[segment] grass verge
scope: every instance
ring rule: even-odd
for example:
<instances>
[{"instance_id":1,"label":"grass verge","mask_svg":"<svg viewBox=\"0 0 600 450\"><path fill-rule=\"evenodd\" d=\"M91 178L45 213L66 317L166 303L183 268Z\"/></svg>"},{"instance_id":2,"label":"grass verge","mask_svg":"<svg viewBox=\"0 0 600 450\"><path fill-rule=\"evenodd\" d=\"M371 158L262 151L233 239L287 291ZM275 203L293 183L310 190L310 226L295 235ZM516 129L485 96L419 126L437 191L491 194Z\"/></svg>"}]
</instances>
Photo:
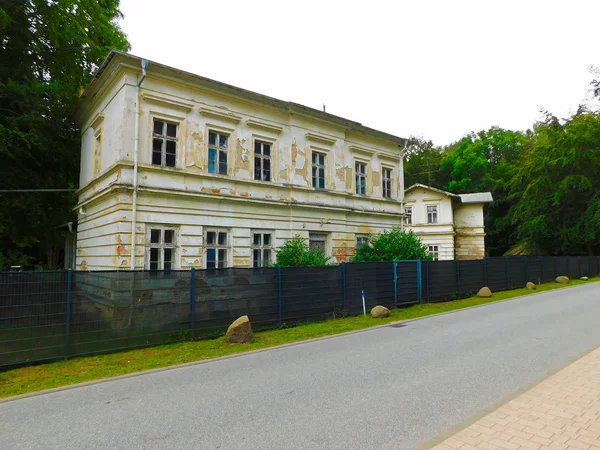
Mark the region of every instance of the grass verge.
<instances>
[{"instance_id":1,"label":"grass verge","mask_svg":"<svg viewBox=\"0 0 600 450\"><path fill-rule=\"evenodd\" d=\"M223 338L192 342L185 342L116 353L76 358L69 360L21 368L0 372L0 398L8 397L27 393L152 369L209 359L347 332L354 331L398 321L413 319L503 300L535 293L589 283L593 281L600 281L600 276L587 281L573 280L571 285L562 285L555 283L546 283L538 286L537 291L530 291L525 288L494 293L493 297L486 299L474 297L441 303L422 304L404 308L392 310L389 319L373 319L368 316L357 316L306 324L291 328L257 332L252 343L240 345L231 345L226 343Z\"/></svg>"}]
</instances>

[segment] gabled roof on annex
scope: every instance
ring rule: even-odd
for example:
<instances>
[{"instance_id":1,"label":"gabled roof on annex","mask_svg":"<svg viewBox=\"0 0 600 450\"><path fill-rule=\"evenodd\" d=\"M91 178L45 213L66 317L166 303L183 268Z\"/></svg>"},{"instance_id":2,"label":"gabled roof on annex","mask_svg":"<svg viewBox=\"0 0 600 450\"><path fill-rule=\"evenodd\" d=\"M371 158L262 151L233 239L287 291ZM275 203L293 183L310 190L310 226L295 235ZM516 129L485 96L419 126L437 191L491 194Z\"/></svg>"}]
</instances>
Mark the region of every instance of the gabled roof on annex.
<instances>
[{"instance_id":1,"label":"gabled roof on annex","mask_svg":"<svg viewBox=\"0 0 600 450\"><path fill-rule=\"evenodd\" d=\"M411 186L405 190L405 194L412 190L417 188L421 188L442 194L452 198L458 199L461 203L466 204L471 203L488 203L493 202L493 198L491 192L472 193L464 194L456 194L440 189L430 186L418 183L416 183Z\"/></svg>"},{"instance_id":2,"label":"gabled roof on annex","mask_svg":"<svg viewBox=\"0 0 600 450\"><path fill-rule=\"evenodd\" d=\"M148 74L156 73L177 79L181 79L211 91L217 92L257 103L263 106L268 106L291 113L305 116L327 122L346 128L347 130L397 144L400 148L409 143L408 139L394 135L365 126L358 122L350 120L322 111L293 102L281 100L211 79L149 60L149 64L146 70ZM103 85L111 76L111 66L121 63L141 73L141 63L143 58L124 52L112 50L105 60L95 73L94 77L83 93L81 99L82 104L94 98Z\"/></svg>"}]
</instances>

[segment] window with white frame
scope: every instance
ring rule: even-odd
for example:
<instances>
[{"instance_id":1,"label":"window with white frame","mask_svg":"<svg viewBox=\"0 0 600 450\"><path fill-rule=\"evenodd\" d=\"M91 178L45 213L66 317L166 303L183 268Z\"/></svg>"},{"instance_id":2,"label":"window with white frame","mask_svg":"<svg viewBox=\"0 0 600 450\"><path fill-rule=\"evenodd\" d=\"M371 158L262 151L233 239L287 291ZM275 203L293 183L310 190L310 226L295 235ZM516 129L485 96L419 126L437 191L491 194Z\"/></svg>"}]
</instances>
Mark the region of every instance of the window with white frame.
<instances>
[{"instance_id":1,"label":"window with white frame","mask_svg":"<svg viewBox=\"0 0 600 450\"><path fill-rule=\"evenodd\" d=\"M355 172L356 192L357 194L366 195L366 186L367 182L366 169L366 164L361 162L355 162Z\"/></svg>"},{"instance_id":2,"label":"window with white frame","mask_svg":"<svg viewBox=\"0 0 600 450\"><path fill-rule=\"evenodd\" d=\"M438 206L436 205L427 205L426 209L427 211L427 223L430 224L437 224L438 222Z\"/></svg>"},{"instance_id":3,"label":"window with white frame","mask_svg":"<svg viewBox=\"0 0 600 450\"><path fill-rule=\"evenodd\" d=\"M230 245L229 234L229 230L219 229L207 229L204 234L205 250L205 265L207 269L211 269L224 268L229 266L228 258Z\"/></svg>"},{"instance_id":4,"label":"window with white frame","mask_svg":"<svg viewBox=\"0 0 600 450\"><path fill-rule=\"evenodd\" d=\"M382 193L384 198L386 198L390 199L392 196L392 169L387 168L383 168L382 173Z\"/></svg>"},{"instance_id":5,"label":"window with white frame","mask_svg":"<svg viewBox=\"0 0 600 450\"><path fill-rule=\"evenodd\" d=\"M255 180L267 181L271 181L271 144L269 143L259 141L255 141L254 171L255 175Z\"/></svg>"},{"instance_id":6,"label":"window with white frame","mask_svg":"<svg viewBox=\"0 0 600 450\"><path fill-rule=\"evenodd\" d=\"M272 234L264 232L254 232L253 235L252 247L253 253L253 267L267 267L271 264L273 251L272 244Z\"/></svg>"},{"instance_id":7,"label":"window with white frame","mask_svg":"<svg viewBox=\"0 0 600 450\"><path fill-rule=\"evenodd\" d=\"M213 131L209 131L208 167L209 173L227 175L228 161L228 146L229 136L226 134Z\"/></svg>"},{"instance_id":8,"label":"window with white frame","mask_svg":"<svg viewBox=\"0 0 600 450\"><path fill-rule=\"evenodd\" d=\"M432 256L433 260L439 260L439 246L437 245L429 245L428 248L428 253Z\"/></svg>"},{"instance_id":9,"label":"window with white frame","mask_svg":"<svg viewBox=\"0 0 600 450\"><path fill-rule=\"evenodd\" d=\"M367 235L356 235L356 250L366 245L368 245L369 241L369 236Z\"/></svg>"},{"instance_id":10,"label":"window with white frame","mask_svg":"<svg viewBox=\"0 0 600 450\"><path fill-rule=\"evenodd\" d=\"M146 240L147 244L146 261L146 269L151 270L169 270L175 268L175 260L177 244L176 240L176 229L172 227L149 225Z\"/></svg>"},{"instance_id":11,"label":"window with white frame","mask_svg":"<svg viewBox=\"0 0 600 450\"><path fill-rule=\"evenodd\" d=\"M405 216L405 225L411 225L412 223L412 217L413 207L411 206L407 206L404 208Z\"/></svg>"},{"instance_id":12,"label":"window with white frame","mask_svg":"<svg viewBox=\"0 0 600 450\"><path fill-rule=\"evenodd\" d=\"M154 119L153 126L152 162L153 165L159 165L163 167L175 167L176 165L177 144L178 130L178 124L158 119Z\"/></svg>"},{"instance_id":13,"label":"window with white frame","mask_svg":"<svg viewBox=\"0 0 600 450\"><path fill-rule=\"evenodd\" d=\"M325 163L326 155L322 153L312 151L312 183L313 187L323 189L325 188Z\"/></svg>"}]
</instances>

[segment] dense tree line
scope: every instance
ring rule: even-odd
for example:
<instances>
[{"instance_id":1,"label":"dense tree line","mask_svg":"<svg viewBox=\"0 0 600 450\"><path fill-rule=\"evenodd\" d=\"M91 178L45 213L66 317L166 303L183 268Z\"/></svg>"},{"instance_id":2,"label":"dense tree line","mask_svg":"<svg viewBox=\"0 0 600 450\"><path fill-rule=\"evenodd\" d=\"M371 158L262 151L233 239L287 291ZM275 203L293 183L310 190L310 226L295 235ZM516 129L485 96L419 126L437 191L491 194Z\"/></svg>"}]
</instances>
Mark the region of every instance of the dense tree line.
<instances>
[{"instance_id":1,"label":"dense tree line","mask_svg":"<svg viewBox=\"0 0 600 450\"><path fill-rule=\"evenodd\" d=\"M547 112L543 113L543 118L525 132L507 130L496 127L467 135L451 145L438 147L427 141L416 139L405 165L406 185L419 182L457 193L491 191L495 201L485 210L486 240L488 254L496 256L506 254L555 255L591 255L600 253L600 112L591 108L580 107L571 117L560 119ZM599 93L598 82L594 80L595 95Z\"/></svg>"},{"instance_id":2,"label":"dense tree line","mask_svg":"<svg viewBox=\"0 0 600 450\"><path fill-rule=\"evenodd\" d=\"M406 186L419 182L457 193L491 191L495 202L486 208L487 248L490 255L501 255L507 252L550 255L599 253L600 249L600 114L598 110L581 108L568 119L560 119L548 113L528 131L524 132L493 128L469 134L451 145L440 147L429 141L417 139L408 156L405 167ZM73 114L82 91L111 49L128 50L130 45L118 24L120 17L119 0L4 0L0 5L0 190L38 189L45 190L77 188L80 151L79 131L73 121ZM47 268L58 267L65 235L60 226L74 219L75 194L71 192L40 192L34 193L0 192L0 270L10 264L28 264L40 261ZM597 97L600 93L600 76L596 73L591 92Z\"/></svg>"},{"instance_id":3,"label":"dense tree line","mask_svg":"<svg viewBox=\"0 0 600 450\"><path fill-rule=\"evenodd\" d=\"M32 189L62 189L77 188L80 150L79 131L73 121L73 113L83 89L90 81L94 70L101 64L111 49L128 50L129 45L117 22L120 17L119 0L78 0L60 1L38 0L3 0L0 4L0 190ZM0 265L42 263L48 268L60 265L60 250L64 245L64 237L60 227L75 217L72 210L76 200L75 194L67 192L10 193L2 192L0 196Z\"/></svg>"}]
</instances>

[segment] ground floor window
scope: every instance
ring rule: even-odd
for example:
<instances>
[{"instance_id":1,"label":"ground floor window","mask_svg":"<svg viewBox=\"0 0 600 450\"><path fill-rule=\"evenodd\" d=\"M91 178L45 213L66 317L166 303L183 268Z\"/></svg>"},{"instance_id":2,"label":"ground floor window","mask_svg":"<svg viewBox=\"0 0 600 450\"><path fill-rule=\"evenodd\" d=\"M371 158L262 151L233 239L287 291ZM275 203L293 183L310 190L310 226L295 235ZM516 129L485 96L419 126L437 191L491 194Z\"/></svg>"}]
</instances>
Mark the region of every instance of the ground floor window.
<instances>
[{"instance_id":1,"label":"ground floor window","mask_svg":"<svg viewBox=\"0 0 600 450\"><path fill-rule=\"evenodd\" d=\"M368 235L357 235L356 238L356 250L357 250L363 246L368 245L369 241L369 239Z\"/></svg>"},{"instance_id":2,"label":"ground floor window","mask_svg":"<svg viewBox=\"0 0 600 450\"><path fill-rule=\"evenodd\" d=\"M439 260L439 246L437 245L429 245L428 248L428 253L433 256L433 260Z\"/></svg>"},{"instance_id":3,"label":"ground floor window","mask_svg":"<svg viewBox=\"0 0 600 450\"><path fill-rule=\"evenodd\" d=\"M253 235L252 247L253 257L253 267L268 267L272 262L272 256L273 252L272 245L272 237L271 233L263 232L254 232Z\"/></svg>"},{"instance_id":4,"label":"ground floor window","mask_svg":"<svg viewBox=\"0 0 600 450\"><path fill-rule=\"evenodd\" d=\"M151 270L169 270L175 267L175 256L177 243L176 240L176 228L151 225L148 228L146 239L147 244L146 261L146 269Z\"/></svg>"},{"instance_id":5,"label":"ground floor window","mask_svg":"<svg viewBox=\"0 0 600 450\"><path fill-rule=\"evenodd\" d=\"M325 253L326 251L326 243L327 235L319 233L309 233L309 248L312 250L319 250Z\"/></svg>"},{"instance_id":6,"label":"ground floor window","mask_svg":"<svg viewBox=\"0 0 600 450\"><path fill-rule=\"evenodd\" d=\"M204 234L205 260L205 265L207 269L211 269L224 268L229 266L229 264L230 234L229 230L219 229L207 229Z\"/></svg>"}]
</instances>

